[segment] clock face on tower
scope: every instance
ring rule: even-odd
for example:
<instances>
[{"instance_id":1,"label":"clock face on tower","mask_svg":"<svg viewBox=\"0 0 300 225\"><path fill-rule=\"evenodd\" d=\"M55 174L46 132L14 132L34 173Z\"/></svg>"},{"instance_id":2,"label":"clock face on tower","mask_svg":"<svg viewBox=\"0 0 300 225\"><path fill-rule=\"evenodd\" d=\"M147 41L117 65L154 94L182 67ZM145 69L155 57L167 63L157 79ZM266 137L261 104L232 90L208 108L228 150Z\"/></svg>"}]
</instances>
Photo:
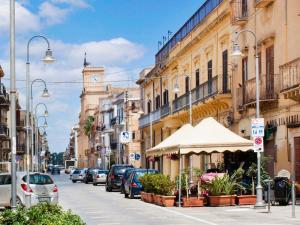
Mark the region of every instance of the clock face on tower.
<instances>
[{"instance_id":1,"label":"clock face on tower","mask_svg":"<svg viewBox=\"0 0 300 225\"><path fill-rule=\"evenodd\" d=\"M94 74L90 76L90 81L88 82L91 82L93 84L97 83L99 80L99 79L98 75Z\"/></svg>"}]
</instances>

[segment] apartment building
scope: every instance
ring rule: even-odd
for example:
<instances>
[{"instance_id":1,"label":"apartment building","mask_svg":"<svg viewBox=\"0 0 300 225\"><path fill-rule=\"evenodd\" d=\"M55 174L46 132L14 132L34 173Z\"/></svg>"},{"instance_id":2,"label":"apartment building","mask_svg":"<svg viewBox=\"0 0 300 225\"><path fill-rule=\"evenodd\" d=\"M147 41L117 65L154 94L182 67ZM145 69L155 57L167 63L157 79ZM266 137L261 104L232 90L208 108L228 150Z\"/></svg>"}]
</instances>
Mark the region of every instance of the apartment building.
<instances>
[{"instance_id":1,"label":"apartment building","mask_svg":"<svg viewBox=\"0 0 300 225\"><path fill-rule=\"evenodd\" d=\"M142 151L145 155L146 166L159 169L173 178L178 174L179 160L178 154L147 155L147 150L161 142L183 125L190 122L189 116L192 115L191 125L195 125L204 118L211 116L228 128L243 137L250 138L250 119L255 117L255 41L250 32L243 32L239 35L238 42L242 48L243 57L238 59L231 56L233 47L232 42L235 38L237 32L247 29L254 33L258 42L260 83L260 106L261 117L265 117L265 155L270 155L273 159L268 166L271 176L283 168L291 171L290 160L290 153L292 148L296 148L297 172L300 176L300 162L298 146L298 114L299 100L298 96L299 76L299 34L297 30L300 20L300 2L296 0L287 1L275 0L207 0L199 8L155 55L155 66L151 70L143 71L137 83L141 88L141 96L145 113L139 120L142 143ZM248 163L257 159L254 152L219 153L194 155L189 160L187 156L183 160L183 166L187 167L191 162L194 167L205 169L215 167L221 167L226 169L235 168L243 161ZM190 98L192 107L190 111Z\"/></svg>"},{"instance_id":2,"label":"apartment building","mask_svg":"<svg viewBox=\"0 0 300 225\"><path fill-rule=\"evenodd\" d=\"M7 121L7 115L9 108L9 94L8 94L4 85L1 80L4 75L4 72L0 65L0 171L8 171L9 169L9 164L10 150L10 146L9 131Z\"/></svg>"}]
</instances>

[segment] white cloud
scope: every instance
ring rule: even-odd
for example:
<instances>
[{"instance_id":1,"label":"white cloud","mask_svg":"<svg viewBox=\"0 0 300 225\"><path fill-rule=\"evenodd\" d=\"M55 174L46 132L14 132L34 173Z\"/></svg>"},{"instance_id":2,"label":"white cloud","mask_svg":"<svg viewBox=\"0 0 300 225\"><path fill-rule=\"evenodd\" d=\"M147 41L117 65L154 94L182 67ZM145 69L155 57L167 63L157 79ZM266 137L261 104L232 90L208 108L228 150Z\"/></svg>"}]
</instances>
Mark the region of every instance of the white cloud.
<instances>
[{"instance_id":1,"label":"white cloud","mask_svg":"<svg viewBox=\"0 0 300 225\"><path fill-rule=\"evenodd\" d=\"M40 29L41 29L41 25L39 17L31 12L20 4L20 3L16 2L15 5L15 9L16 31L19 33L36 31ZM0 31L5 32L9 31L9 1L7 0L0 0L0 6L1 4L0 11Z\"/></svg>"},{"instance_id":2,"label":"white cloud","mask_svg":"<svg viewBox=\"0 0 300 225\"><path fill-rule=\"evenodd\" d=\"M40 18L44 20L44 22L48 25L52 25L61 23L66 19L67 15L70 11L70 9L65 8L61 8L52 4L48 2L43 2L39 7L39 14Z\"/></svg>"},{"instance_id":3,"label":"white cloud","mask_svg":"<svg viewBox=\"0 0 300 225\"><path fill-rule=\"evenodd\" d=\"M50 1L56 4L69 4L71 6L82 8L86 8L91 6L84 0L52 0Z\"/></svg>"}]
</instances>

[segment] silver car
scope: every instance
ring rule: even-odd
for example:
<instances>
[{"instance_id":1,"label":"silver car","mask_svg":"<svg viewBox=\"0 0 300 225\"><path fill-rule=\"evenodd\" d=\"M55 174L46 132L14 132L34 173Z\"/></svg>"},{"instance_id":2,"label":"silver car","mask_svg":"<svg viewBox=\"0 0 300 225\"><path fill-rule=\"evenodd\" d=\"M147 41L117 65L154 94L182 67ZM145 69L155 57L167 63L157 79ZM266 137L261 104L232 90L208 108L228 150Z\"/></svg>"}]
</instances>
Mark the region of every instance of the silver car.
<instances>
[{"instance_id":1,"label":"silver car","mask_svg":"<svg viewBox=\"0 0 300 225\"><path fill-rule=\"evenodd\" d=\"M57 204L58 202L58 189L53 180L48 174L38 173L30 173L29 181L30 181L29 187L27 190L27 177L25 172L17 172L16 189L17 187L17 204L21 205L25 205L26 203L25 197L26 195L30 196L31 204L32 206L40 202L47 202ZM0 206L8 207L11 203L11 175L8 173L2 173L0 176Z\"/></svg>"},{"instance_id":2,"label":"silver car","mask_svg":"<svg viewBox=\"0 0 300 225\"><path fill-rule=\"evenodd\" d=\"M93 185L95 186L99 184L105 184L106 182L106 178L109 171L107 170L98 170L95 174L94 172L93 179Z\"/></svg>"},{"instance_id":3,"label":"silver car","mask_svg":"<svg viewBox=\"0 0 300 225\"><path fill-rule=\"evenodd\" d=\"M77 183L75 182L79 181L83 182L84 179L86 174L86 169L76 169L72 174L72 175L71 179L73 183Z\"/></svg>"}]
</instances>

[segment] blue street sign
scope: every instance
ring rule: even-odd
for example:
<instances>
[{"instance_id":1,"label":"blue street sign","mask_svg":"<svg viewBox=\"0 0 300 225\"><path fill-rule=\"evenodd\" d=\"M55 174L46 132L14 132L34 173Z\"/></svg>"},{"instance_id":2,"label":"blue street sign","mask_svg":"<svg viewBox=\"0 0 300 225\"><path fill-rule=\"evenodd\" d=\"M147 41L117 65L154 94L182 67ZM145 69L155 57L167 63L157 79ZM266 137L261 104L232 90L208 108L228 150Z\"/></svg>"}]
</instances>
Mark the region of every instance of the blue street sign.
<instances>
[{"instance_id":1,"label":"blue street sign","mask_svg":"<svg viewBox=\"0 0 300 225\"><path fill-rule=\"evenodd\" d=\"M135 156L135 160L140 160L141 156L140 154L136 153Z\"/></svg>"}]
</instances>

